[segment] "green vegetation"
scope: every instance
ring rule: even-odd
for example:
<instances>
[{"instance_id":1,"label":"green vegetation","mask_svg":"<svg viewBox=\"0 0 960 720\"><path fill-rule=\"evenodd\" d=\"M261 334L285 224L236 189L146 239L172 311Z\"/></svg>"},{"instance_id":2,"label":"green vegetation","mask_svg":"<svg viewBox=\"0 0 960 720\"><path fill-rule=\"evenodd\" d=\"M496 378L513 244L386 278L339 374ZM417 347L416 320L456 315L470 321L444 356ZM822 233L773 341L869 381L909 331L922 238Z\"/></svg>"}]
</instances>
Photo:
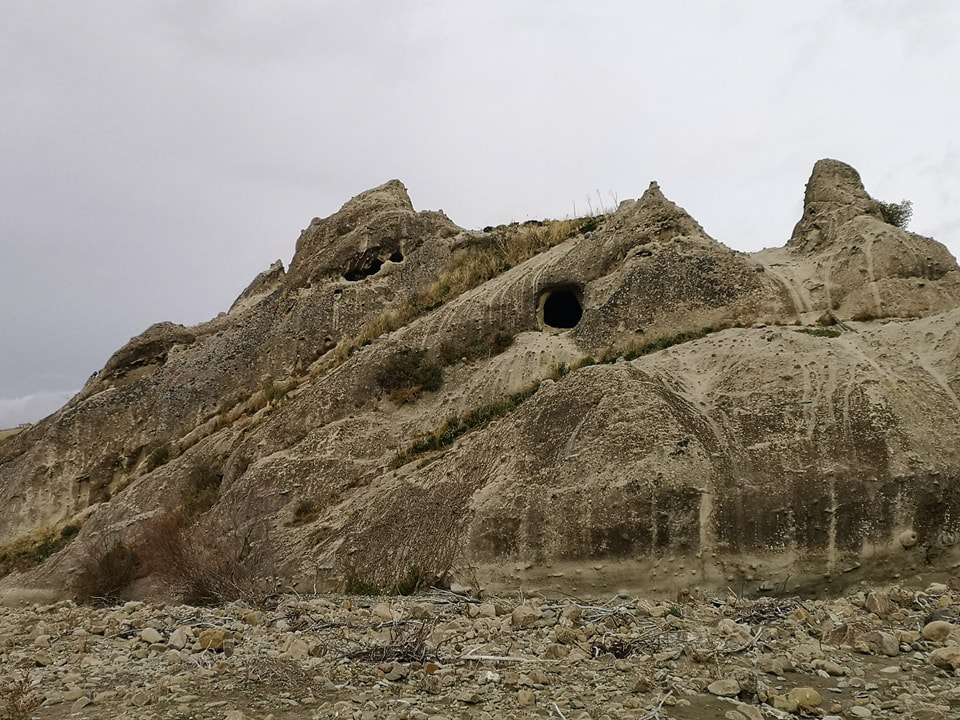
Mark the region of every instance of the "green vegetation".
<instances>
[{"instance_id":1,"label":"green vegetation","mask_svg":"<svg viewBox=\"0 0 960 720\"><path fill-rule=\"evenodd\" d=\"M347 575L345 582L344 593L348 595L378 596L384 594L381 588L377 585L363 579L352 573Z\"/></svg>"},{"instance_id":2,"label":"green vegetation","mask_svg":"<svg viewBox=\"0 0 960 720\"><path fill-rule=\"evenodd\" d=\"M716 328L708 326L700 329L681 333L673 336L663 337L653 341L629 348L623 355L624 359L629 361L641 356L653 353L680 344L702 338L724 328Z\"/></svg>"},{"instance_id":3,"label":"green vegetation","mask_svg":"<svg viewBox=\"0 0 960 720\"><path fill-rule=\"evenodd\" d=\"M502 400L487 404L473 410L462 417L452 417L428 436L415 442L399 453L390 463L390 467L397 468L424 454L445 448L454 443L457 439L471 430L486 424L494 419L507 415L536 393L539 388L539 382L526 389Z\"/></svg>"},{"instance_id":4,"label":"green vegetation","mask_svg":"<svg viewBox=\"0 0 960 720\"><path fill-rule=\"evenodd\" d=\"M809 327L807 328L800 328L794 332L804 333L812 336L824 338L835 338L841 336L841 331L831 327L816 327L818 328Z\"/></svg>"},{"instance_id":5,"label":"green vegetation","mask_svg":"<svg viewBox=\"0 0 960 720\"><path fill-rule=\"evenodd\" d=\"M880 206L881 215L884 221L889 224L902 229L906 228L912 218L913 210L912 202L905 199L898 203L889 203L878 201Z\"/></svg>"},{"instance_id":6,"label":"green vegetation","mask_svg":"<svg viewBox=\"0 0 960 720\"><path fill-rule=\"evenodd\" d=\"M204 513L212 507L218 499L223 476L222 460L218 455L198 455L192 459L186 473L186 482L182 500L184 512L191 517L195 517Z\"/></svg>"},{"instance_id":7,"label":"green vegetation","mask_svg":"<svg viewBox=\"0 0 960 720\"><path fill-rule=\"evenodd\" d=\"M36 566L65 547L79 532L79 526L72 524L68 524L59 529L51 528L43 529L17 539L0 548L0 578L12 572L24 571Z\"/></svg>"},{"instance_id":8,"label":"green vegetation","mask_svg":"<svg viewBox=\"0 0 960 720\"><path fill-rule=\"evenodd\" d=\"M416 400L425 391L435 391L442 385L442 367L428 361L425 350L415 350L403 349L394 354L383 366L377 376L377 382L383 389L388 391L390 399L398 405Z\"/></svg>"},{"instance_id":9,"label":"green vegetation","mask_svg":"<svg viewBox=\"0 0 960 720\"><path fill-rule=\"evenodd\" d=\"M473 410L461 417L455 416L450 418L430 434L414 442L395 456L390 464L390 468L398 468L422 455L443 449L451 445L462 435L495 419L507 415L536 393L540 383L536 383L526 389L501 400L489 403ZM587 356L572 366L560 362L552 368L551 377L555 380L561 379L573 370L600 363L615 363L620 357L630 360L682 343L701 338L721 328L707 327L662 338L618 352L610 349L600 360Z\"/></svg>"},{"instance_id":10,"label":"green vegetation","mask_svg":"<svg viewBox=\"0 0 960 720\"><path fill-rule=\"evenodd\" d=\"M310 521L316 518L319 510L318 502L313 498L305 498L298 501L293 510L293 518L290 525L299 525Z\"/></svg>"},{"instance_id":11,"label":"green vegetation","mask_svg":"<svg viewBox=\"0 0 960 720\"><path fill-rule=\"evenodd\" d=\"M165 464L171 459L172 453L172 442L167 438L159 438L154 440L146 446L146 472L151 472L157 468Z\"/></svg>"}]
</instances>

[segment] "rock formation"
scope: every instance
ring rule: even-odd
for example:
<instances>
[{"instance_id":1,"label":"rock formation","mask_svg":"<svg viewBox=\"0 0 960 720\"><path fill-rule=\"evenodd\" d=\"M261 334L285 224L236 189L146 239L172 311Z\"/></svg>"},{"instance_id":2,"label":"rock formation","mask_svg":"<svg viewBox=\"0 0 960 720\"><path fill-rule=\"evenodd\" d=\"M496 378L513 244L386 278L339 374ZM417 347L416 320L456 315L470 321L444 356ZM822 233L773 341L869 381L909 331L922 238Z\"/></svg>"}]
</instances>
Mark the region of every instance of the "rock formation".
<instances>
[{"instance_id":1,"label":"rock formation","mask_svg":"<svg viewBox=\"0 0 960 720\"><path fill-rule=\"evenodd\" d=\"M464 231L438 212L417 212L397 180L362 194L302 232L289 272L279 262L256 278L226 314L196 328L157 324L119 350L66 407L0 446L0 545L80 527L77 537L38 567L9 574L0 586L59 590L96 547L119 542L132 546L178 506L188 525L269 553L280 582L302 588L335 588L357 581L388 589L442 575L494 587L532 588L590 596L619 590L675 592L679 588L735 585L747 591L793 591L955 564L960 530L960 363L960 271L947 250L935 241L886 224L853 167L822 159L808 182L803 215L786 246L745 255L720 245L655 185L606 217ZM152 592L148 577L127 593Z\"/></svg>"}]
</instances>

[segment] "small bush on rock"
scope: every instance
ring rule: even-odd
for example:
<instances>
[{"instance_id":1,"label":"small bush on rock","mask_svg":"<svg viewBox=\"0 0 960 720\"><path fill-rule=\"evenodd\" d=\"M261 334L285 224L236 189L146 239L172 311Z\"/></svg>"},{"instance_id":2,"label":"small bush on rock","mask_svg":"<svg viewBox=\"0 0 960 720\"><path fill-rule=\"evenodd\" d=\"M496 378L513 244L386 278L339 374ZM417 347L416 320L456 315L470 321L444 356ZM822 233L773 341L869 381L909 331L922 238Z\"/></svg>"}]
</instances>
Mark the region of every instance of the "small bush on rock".
<instances>
[{"instance_id":1,"label":"small bush on rock","mask_svg":"<svg viewBox=\"0 0 960 720\"><path fill-rule=\"evenodd\" d=\"M183 501L183 507L186 513L191 516L197 516L206 512L217 502L223 477L223 464L219 456L213 455L200 455L192 459L187 470Z\"/></svg>"},{"instance_id":2,"label":"small bush on rock","mask_svg":"<svg viewBox=\"0 0 960 720\"><path fill-rule=\"evenodd\" d=\"M912 217L913 210L911 201L905 199L898 203L888 203L879 201L881 215L884 221L889 224L902 229L906 229Z\"/></svg>"},{"instance_id":3,"label":"small bush on rock","mask_svg":"<svg viewBox=\"0 0 960 720\"><path fill-rule=\"evenodd\" d=\"M428 360L424 350L403 349L399 351L386 362L378 374L377 381L381 388L388 391L390 399L398 405L414 401L425 391L435 391L442 385L442 368Z\"/></svg>"}]
</instances>

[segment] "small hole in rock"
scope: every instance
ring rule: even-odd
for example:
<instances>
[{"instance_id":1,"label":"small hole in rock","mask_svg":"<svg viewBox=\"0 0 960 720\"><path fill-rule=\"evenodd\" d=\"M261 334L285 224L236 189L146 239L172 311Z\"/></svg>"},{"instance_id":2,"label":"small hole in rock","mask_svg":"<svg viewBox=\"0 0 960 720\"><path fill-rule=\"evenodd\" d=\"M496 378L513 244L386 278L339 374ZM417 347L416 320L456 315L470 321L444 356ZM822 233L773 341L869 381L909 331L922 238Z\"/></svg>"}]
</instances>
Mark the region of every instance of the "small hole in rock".
<instances>
[{"instance_id":1,"label":"small hole in rock","mask_svg":"<svg viewBox=\"0 0 960 720\"><path fill-rule=\"evenodd\" d=\"M399 263L403 261L404 257L401 251L398 250L390 255L389 260L394 263Z\"/></svg>"}]
</instances>

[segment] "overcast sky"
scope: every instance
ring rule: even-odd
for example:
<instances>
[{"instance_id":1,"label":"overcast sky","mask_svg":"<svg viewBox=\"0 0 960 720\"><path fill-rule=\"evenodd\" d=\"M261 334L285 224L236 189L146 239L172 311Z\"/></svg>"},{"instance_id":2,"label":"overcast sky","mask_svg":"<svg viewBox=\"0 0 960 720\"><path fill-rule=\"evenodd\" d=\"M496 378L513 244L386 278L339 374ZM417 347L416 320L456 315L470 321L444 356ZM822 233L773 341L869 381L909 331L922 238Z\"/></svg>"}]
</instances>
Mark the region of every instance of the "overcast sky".
<instances>
[{"instance_id":1,"label":"overcast sky","mask_svg":"<svg viewBox=\"0 0 960 720\"><path fill-rule=\"evenodd\" d=\"M913 229L960 251L960 99L954 89L960 62L960 4L949 0L680 1L368 0L139 0L0 0L0 190L0 428L38 419L58 407L129 338L162 319L192 325L226 310L252 278L278 258L289 264L297 236L313 217L330 215L355 194L395 177L403 180L417 209L440 209L468 229L529 218L560 217L640 195L653 178L715 238L738 250L784 244L800 214L804 185L817 158L833 157L855 165L875 198L914 201Z\"/></svg>"}]
</instances>

